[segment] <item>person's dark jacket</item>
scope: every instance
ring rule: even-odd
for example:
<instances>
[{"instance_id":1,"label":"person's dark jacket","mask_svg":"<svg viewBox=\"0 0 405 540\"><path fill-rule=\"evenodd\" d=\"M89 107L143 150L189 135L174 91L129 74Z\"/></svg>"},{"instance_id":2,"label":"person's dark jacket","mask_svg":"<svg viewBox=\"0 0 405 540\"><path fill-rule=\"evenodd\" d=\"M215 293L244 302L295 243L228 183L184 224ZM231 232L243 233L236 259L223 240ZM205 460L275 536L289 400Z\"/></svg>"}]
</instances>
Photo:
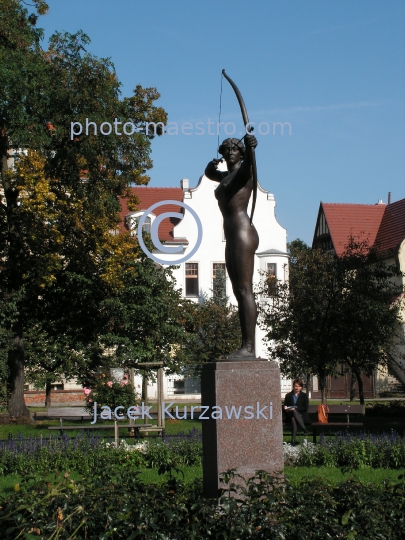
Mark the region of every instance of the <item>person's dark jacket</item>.
<instances>
[{"instance_id":1,"label":"person's dark jacket","mask_svg":"<svg viewBox=\"0 0 405 540\"><path fill-rule=\"evenodd\" d=\"M309 405L309 400L307 394L301 391L298 395L296 404L294 404L293 396L295 392L291 391L285 395L284 406L292 406L296 405L297 410L303 419L305 424L310 424L311 422L307 413Z\"/></svg>"}]
</instances>

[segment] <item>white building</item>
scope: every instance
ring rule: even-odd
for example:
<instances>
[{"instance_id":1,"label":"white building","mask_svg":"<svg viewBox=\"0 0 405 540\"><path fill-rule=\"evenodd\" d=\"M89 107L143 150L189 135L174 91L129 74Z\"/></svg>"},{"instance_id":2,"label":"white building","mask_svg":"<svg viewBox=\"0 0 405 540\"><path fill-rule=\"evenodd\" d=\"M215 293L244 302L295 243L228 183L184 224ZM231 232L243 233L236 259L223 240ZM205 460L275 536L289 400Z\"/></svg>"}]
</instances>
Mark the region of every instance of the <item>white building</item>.
<instances>
[{"instance_id":1,"label":"white building","mask_svg":"<svg viewBox=\"0 0 405 540\"><path fill-rule=\"evenodd\" d=\"M190 188L187 178L180 181L181 188L161 188L139 187L131 188L132 193L140 199L139 210L132 212L128 210L125 199L121 200L123 225L135 235L140 218L147 212L143 227L144 231L150 232L154 221L167 212L179 212L183 214L183 219L167 218L161 221L158 231L159 240L164 242L164 248L176 248L180 250L176 253L166 253L161 249L155 249L152 254L159 259L171 264L189 254L197 243L198 230L196 221L190 211L174 204L162 206L149 210L155 203L167 200L182 202L196 212L202 224L202 238L200 246L190 259L180 264L178 269L174 271L174 276L185 297L197 302L201 294L212 296L216 269L220 266L225 270L225 240L223 230L223 219L214 194L217 184L203 175L195 188ZM272 194L258 186L257 200L253 222L259 234L259 247L255 256L254 283L258 283L261 277L260 272L267 272L274 275L283 282L287 279L288 269L288 259L286 241L286 231L277 221L275 213L276 202ZM173 397L186 399L199 398L199 386L195 380L177 376L170 376L165 379L164 388L165 400ZM264 332L257 326L256 337L256 355L263 358L267 356L263 340ZM237 305L228 276L226 282L226 293L232 304ZM286 380L282 386L282 395L291 390L291 382ZM152 385L148 391L149 398L155 398L157 392L156 385ZM136 387L140 384L137 380Z\"/></svg>"}]
</instances>

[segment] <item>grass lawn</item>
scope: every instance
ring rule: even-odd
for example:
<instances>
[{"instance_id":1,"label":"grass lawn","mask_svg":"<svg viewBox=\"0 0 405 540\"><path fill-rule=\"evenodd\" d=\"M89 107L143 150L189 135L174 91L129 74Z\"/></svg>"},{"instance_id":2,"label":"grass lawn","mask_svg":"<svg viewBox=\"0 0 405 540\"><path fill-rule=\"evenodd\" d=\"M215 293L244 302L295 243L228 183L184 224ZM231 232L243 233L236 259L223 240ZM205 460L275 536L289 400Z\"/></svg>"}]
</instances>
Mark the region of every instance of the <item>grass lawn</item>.
<instances>
[{"instance_id":1,"label":"grass lawn","mask_svg":"<svg viewBox=\"0 0 405 540\"><path fill-rule=\"evenodd\" d=\"M21 436L25 438L42 436L48 438L50 436L55 437L59 436L59 431L55 430L48 430L48 426L59 426L59 419L53 420L40 420L30 424L10 424L0 425L0 440L6 440L11 432L12 437ZM188 432L194 428L201 429L201 420L166 420L166 435L175 435L181 432ZM65 431L65 434L72 437L80 434L85 427L89 425L90 421L69 420L65 420L64 425L78 425L78 430ZM113 437L113 429L105 430L105 431L101 430L92 430L91 434L106 437ZM126 437L127 433L127 429L120 429L120 438ZM147 422L156 425L158 420L152 420ZM112 421L105 421L106 424L112 424ZM149 434L152 437L158 434ZM138 421L137 424L142 423Z\"/></svg>"}]
</instances>

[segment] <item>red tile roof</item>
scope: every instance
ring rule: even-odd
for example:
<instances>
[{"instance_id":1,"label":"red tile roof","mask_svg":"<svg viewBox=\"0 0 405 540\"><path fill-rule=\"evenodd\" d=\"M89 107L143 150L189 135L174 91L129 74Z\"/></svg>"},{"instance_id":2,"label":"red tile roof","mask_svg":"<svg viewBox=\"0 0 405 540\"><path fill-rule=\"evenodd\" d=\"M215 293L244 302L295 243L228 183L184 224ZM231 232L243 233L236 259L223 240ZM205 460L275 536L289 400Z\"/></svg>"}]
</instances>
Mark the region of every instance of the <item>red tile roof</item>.
<instances>
[{"instance_id":1,"label":"red tile roof","mask_svg":"<svg viewBox=\"0 0 405 540\"><path fill-rule=\"evenodd\" d=\"M131 187L130 193L137 196L141 202L137 207L137 210L146 210L155 203L165 200L175 200L181 202L183 201L183 190L180 188L164 188L142 187ZM173 241L174 226L180 221L174 218L167 218L162 221L159 227L159 240L168 242ZM181 212L183 207L172 205L163 205L153 210L153 214L157 216L165 212ZM120 231L125 231L124 220L126 215L133 213L128 209L127 202L127 198L120 198L121 209L120 216L122 220L120 227Z\"/></svg>"},{"instance_id":2,"label":"red tile roof","mask_svg":"<svg viewBox=\"0 0 405 540\"><path fill-rule=\"evenodd\" d=\"M325 215L328 226L335 251L338 256L342 254L350 236L356 237L367 238L370 246L374 245L386 207L385 203L372 205L362 204L349 204L321 203L321 207Z\"/></svg>"},{"instance_id":3,"label":"red tile roof","mask_svg":"<svg viewBox=\"0 0 405 540\"><path fill-rule=\"evenodd\" d=\"M375 244L379 252L384 253L391 252L397 249L401 243L405 238L405 198L403 199L387 205L381 223L376 239Z\"/></svg>"}]
</instances>

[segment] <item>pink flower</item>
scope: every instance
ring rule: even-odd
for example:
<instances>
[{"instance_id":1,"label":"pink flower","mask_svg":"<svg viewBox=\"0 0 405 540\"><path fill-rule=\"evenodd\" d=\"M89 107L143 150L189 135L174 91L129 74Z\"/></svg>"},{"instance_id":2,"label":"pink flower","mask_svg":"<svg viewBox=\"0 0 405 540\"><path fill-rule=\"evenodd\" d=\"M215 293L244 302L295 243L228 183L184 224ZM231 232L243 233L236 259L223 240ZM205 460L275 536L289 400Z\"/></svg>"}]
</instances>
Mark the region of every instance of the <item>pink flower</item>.
<instances>
[{"instance_id":1,"label":"pink flower","mask_svg":"<svg viewBox=\"0 0 405 540\"><path fill-rule=\"evenodd\" d=\"M124 379L124 380L121 381L121 385L123 386L127 384L128 382L128 381Z\"/></svg>"},{"instance_id":2,"label":"pink flower","mask_svg":"<svg viewBox=\"0 0 405 540\"><path fill-rule=\"evenodd\" d=\"M91 389L84 387L84 389L83 390L85 395L87 396L91 393Z\"/></svg>"},{"instance_id":3,"label":"pink flower","mask_svg":"<svg viewBox=\"0 0 405 540\"><path fill-rule=\"evenodd\" d=\"M110 388L113 386L113 382L112 381L108 381L107 384Z\"/></svg>"},{"instance_id":4,"label":"pink flower","mask_svg":"<svg viewBox=\"0 0 405 540\"><path fill-rule=\"evenodd\" d=\"M123 379L127 379L128 377L128 375L124 375L123 378Z\"/></svg>"},{"instance_id":5,"label":"pink flower","mask_svg":"<svg viewBox=\"0 0 405 540\"><path fill-rule=\"evenodd\" d=\"M88 398L88 402L91 403L94 401L90 398L89 400Z\"/></svg>"}]
</instances>

